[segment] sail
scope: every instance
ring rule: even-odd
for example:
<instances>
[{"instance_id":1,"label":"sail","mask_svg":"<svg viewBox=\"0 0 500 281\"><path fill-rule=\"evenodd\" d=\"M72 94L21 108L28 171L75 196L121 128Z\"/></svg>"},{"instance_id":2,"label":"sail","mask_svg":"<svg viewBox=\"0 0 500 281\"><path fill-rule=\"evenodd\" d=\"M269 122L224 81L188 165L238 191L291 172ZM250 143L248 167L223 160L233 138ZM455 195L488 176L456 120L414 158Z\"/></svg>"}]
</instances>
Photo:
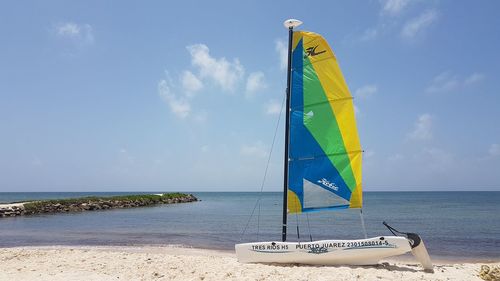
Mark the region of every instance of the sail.
<instances>
[{"instance_id":1,"label":"sail","mask_svg":"<svg viewBox=\"0 0 500 281\"><path fill-rule=\"evenodd\" d=\"M287 205L289 213L295 213L344 208L362 208L361 168L362 152L357 131L352 97L339 67L336 57L323 37L316 33L301 31L293 32L292 59L292 75L290 103L289 153L288 172L288 200Z\"/></svg>"}]
</instances>

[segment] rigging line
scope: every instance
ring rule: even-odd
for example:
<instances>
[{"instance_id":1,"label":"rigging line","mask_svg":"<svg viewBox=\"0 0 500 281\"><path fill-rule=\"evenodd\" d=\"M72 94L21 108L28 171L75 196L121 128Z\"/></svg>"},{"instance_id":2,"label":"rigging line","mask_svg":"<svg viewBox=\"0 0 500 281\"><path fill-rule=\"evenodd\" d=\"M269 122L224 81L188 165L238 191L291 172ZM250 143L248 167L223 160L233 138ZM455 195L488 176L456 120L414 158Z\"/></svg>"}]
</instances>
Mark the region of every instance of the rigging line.
<instances>
[{"instance_id":1,"label":"rigging line","mask_svg":"<svg viewBox=\"0 0 500 281\"><path fill-rule=\"evenodd\" d=\"M365 226L363 214L362 209L360 209L360 214L362 227L364 232L365 239L367 239L367 232Z\"/></svg>"},{"instance_id":2,"label":"rigging line","mask_svg":"<svg viewBox=\"0 0 500 281\"><path fill-rule=\"evenodd\" d=\"M272 152L274 147L278 129L280 124L281 116L283 112L283 108L285 103L286 95L283 96L280 112L280 113L277 120L275 130L272 142L269 155L267 161L266 166L261 184L259 196L249 218L241 235L240 240L241 242L246 232L250 222L258 205L259 205L259 210L259 214L258 223L260 223L260 203L262 196L263 190L267 175L271 157L272 156Z\"/></svg>"},{"instance_id":3,"label":"rigging line","mask_svg":"<svg viewBox=\"0 0 500 281\"><path fill-rule=\"evenodd\" d=\"M307 212L306 215L308 227L310 239L310 243L311 242L313 241L312 237L312 233L311 231L309 217Z\"/></svg>"},{"instance_id":4,"label":"rigging line","mask_svg":"<svg viewBox=\"0 0 500 281\"><path fill-rule=\"evenodd\" d=\"M296 222L297 226L296 224L297 232L297 238L300 245L301 240L300 239L299 224L299 220L298 213L295 213L296 217Z\"/></svg>"},{"instance_id":5,"label":"rigging line","mask_svg":"<svg viewBox=\"0 0 500 281\"><path fill-rule=\"evenodd\" d=\"M260 215L261 205L259 201L258 206L258 210L257 225L257 241L261 240L259 239L260 227Z\"/></svg>"}]
</instances>

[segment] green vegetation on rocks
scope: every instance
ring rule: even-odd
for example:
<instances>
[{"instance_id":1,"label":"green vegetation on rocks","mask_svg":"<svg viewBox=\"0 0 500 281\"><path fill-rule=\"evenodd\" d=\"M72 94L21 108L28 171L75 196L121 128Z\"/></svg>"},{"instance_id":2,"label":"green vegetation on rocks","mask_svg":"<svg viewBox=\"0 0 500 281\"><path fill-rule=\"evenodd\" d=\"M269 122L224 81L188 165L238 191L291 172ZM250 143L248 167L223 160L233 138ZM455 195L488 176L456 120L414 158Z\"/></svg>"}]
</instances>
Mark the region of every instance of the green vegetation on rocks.
<instances>
[{"instance_id":1,"label":"green vegetation on rocks","mask_svg":"<svg viewBox=\"0 0 500 281\"><path fill-rule=\"evenodd\" d=\"M4 211L0 209L0 217L10 216L40 214L49 213L74 212L100 210L123 208L128 208L150 206L160 204L165 204L184 203L198 201L196 197L190 194L176 193L168 193L164 194L150 194L128 195L104 197L98 197L94 196L90 197L49 200L34 201L24 203L22 207L16 208L16 210L9 209Z\"/></svg>"}]
</instances>

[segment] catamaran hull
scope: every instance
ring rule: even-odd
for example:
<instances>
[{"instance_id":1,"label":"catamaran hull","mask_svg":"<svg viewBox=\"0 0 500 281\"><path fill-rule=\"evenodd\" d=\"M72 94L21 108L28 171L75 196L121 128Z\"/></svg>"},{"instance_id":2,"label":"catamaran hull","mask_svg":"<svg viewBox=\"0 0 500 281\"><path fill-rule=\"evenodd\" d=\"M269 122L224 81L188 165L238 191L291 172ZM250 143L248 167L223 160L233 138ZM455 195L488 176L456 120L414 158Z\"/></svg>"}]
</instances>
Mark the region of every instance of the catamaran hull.
<instances>
[{"instance_id":1,"label":"catamaran hull","mask_svg":"<svg viewBox=\"0 0 500 281\"><path fill-rule=\"evenodd\" d=\"M320 265L370 265L377 264L380 260L388 257L400 255L412 251L409 242L405 237L389 236L383 236L366 239L352 240L325 240L301 243L295 242L260 242L237 244L235 246L236 254L239 262L246 263L290 263Z\"/></svg>"}]
</instances>

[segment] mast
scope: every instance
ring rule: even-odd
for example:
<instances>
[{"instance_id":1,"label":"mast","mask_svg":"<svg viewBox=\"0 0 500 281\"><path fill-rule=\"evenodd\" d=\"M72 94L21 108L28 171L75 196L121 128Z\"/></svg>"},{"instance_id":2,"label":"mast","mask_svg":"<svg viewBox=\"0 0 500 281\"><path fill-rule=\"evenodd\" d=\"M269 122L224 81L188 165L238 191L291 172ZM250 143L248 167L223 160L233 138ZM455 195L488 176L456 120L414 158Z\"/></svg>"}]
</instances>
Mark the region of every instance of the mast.
<instances>
[{"instance_id":1,"label":"mast","mask_svg":"<svg viewBox=\"0 0 500 281\"><path fill-rule=\"evenodd\" d=\"M289 146L289 128L290 106L291 84L291 74L292 52L293 32L293 28L298 26L302 24L302 22L298 20L294 19L289 19L284 22L284 26L288 29L289 36L288 47L288 56L287 77L286 100L286 108L285 131L285 139L284 162L284 168L283 191L283 203L282 226L282 241L285 242L287 237L287 210L288 178L288 173L289 151L288 144Z\"/></svg>"}]
</instances>

